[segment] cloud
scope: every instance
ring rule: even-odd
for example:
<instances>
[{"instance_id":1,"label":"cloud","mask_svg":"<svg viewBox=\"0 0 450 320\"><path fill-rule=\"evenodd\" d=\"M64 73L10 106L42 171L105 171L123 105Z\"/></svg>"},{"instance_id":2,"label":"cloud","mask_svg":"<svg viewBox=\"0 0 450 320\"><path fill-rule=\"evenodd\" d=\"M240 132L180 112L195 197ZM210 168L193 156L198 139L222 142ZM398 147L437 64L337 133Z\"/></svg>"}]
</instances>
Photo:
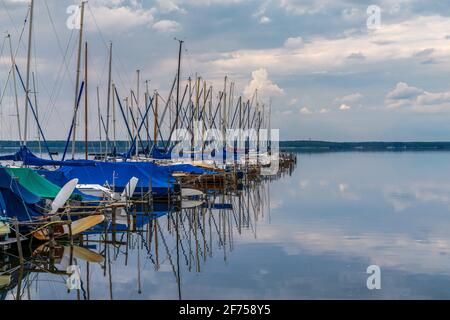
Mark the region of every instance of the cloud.
<instances>
[{"instance_id":1,"label":"cloud","mask_svg":"<svg viewBox=\"0 0 450 320\"><path fill-rule=\"evenodd\" d=\"M281 7L290 13L298 15L313 14L318 12L330 6L334 2L327 0L320 1L312 0L304 0L300 1L296 0L280 0L279 2Z\"/></svg>"},{"instance_id":2,"label":"cloud","mask_svg":"<svg viewBox=\"0 0 450 320\"><path fill-rule=\"evenodd\" d=\"M347 59L360 60L364 60L366 58L365 55L360 52L356 52L358 53L351 53L347 58Z\"/></svg>"},{"instance_id":3,"label":"cloud","mask_svg":"<svg viewBox=\"0 0 450 320\"><path fill-rule=\"evenodd\" d=\"M291 106L292 106L298 103L299 99L298 101L298 98L293 98L289 100L288 105Z\"/></svg>"},{"instance_id":4,"label":"cloud","mask_svg":"<svg viewBox=\"0 0 450 320\"><path fill-rule=\"evenodd\" d=\"M339 108L339 110L344 111L350 110L351 108L351 106L345 104L341 104Z\"/></svg>"},{"instance_id":5,"label":"cloud","mask_svg":"<svg viewBox=\"0 0 450 320\"><path fill-rule=\"evenodd\" d=\"M270 0L266 0L261 4L256 12L252 15L253 17L258 19L260 24L267 24L271 22L271 20L266 14L267 8L270 2Z\"/></svg>"},{"instance_id":6,"label":"cloud","mask_svg":"<svg viewBox=\"0 0 450 320\"><path fill-rule=\"evenodd\" d=\"M415 57L427 57L432 54L435 50L432 48L426 48L428 49L424 49L419 51L414 54Z\"/></svg>"},{"instance_id":7,"label":"cloud","mask_svg":"<svg viewBox=\"0 0 450 320\"><path fill-rule=\"evenodd\" d=\"M284 43L284 47L289 48L301 48L304 44L303 38L301 37L289 37Z\"/></svg>"},{"instance_id":8,"label":"cloud","mask_svg":"<svg viewBox=\"0 0 450 320\"><path fill-rule=\"evenodd\" d=\"M406 83L402 82L398 82L394 90L388 93L387 98L387 99L392 100L407 100L414 99L419 95L423 93L423 90L415 87L410 86Z\"/></svg>"},{"instance_id":9,"label":"cloud","mask_svg":"<svg viewBox=\"0 0 450 320\"><path fill-rule=\"evenodd\" d=\"M359 102L364 96L360 93L355 93L344 96L336 98L337 103L338 102L345 103L350 103L350 104Z\"/></svg>"},{"instance_id":10,"label":"cloud","mask_svg":"<svg viewBox=\"0 0 450 320\"><path fill-rule=\"evenodd\" d=\"M356 8L346 8L342 10L342 17L346 20L351 20L361 18L362 16L360 10Z\"/></svg>"},{"instance_id":11,"label":"cloud","mask_svg":"<svg viewBox=\"0 0 450 320\"><path fill-rule=\"evenodd\" d=\"M159 12L166 14L168 13L172 13L176 12L184 14L188 12L173 1L167 0L158 0L157 3L157 7Z\"/></svg>"},{"instance_id":12,"label":"cloud","mask_svg":"<svg viewBox=\"0 0 450 320\"><path fill-rule=\"evenodd\" d=\"M310 114L312 113L310 109L308 107L304 107L300 109L300 113L303 114Z\"/></svg>"},{"instance_id":13,"label":"cloud","mask_svg":"<svg viewBox=\"0 0 450 320\"><path fill-rule=\"evenodd\" d=\"M258 49L243 49L234 51L224 52L208 61L208 67L213 67L225 73L238 73L244 70L249 72L253 69L262 67L279 75L286 75L301 72L346 72L354 65L355 61L359 61L359 68L373 71L373 68L379 68L380 63L384 63L403 60L408 63L412 63L412 59L416 59L415 54L424 48L434 48L433 56L439 64L450 63L450 43L441 40L447 35L450 28L450 19L439 16L422 16L390 24L384 23L382 28L370 32L348 33L335 37L310 36L307 42L302 37L292 38L287 38L281 47ZM364 48L364 52L355 51L355 48Z\"/></svg>"},{"instance_id":14,"label":"cloud","mask_svg":"<svg viewBox=\"0 0 450 320\"><path fill-rule=\"evenodd\" d=\"M259 96L266 99L271 97L284 95L284 90L280 88L277 84L273 83L268 77L268 73L266 69L261 68L252 72L252 79L246 87L244 91L245 96L250 99L253 95L256 89L258 91Z\"/></svg>"},{"instance_id":15,"label":"cloud","mask_svg":"<svg viewBox=\"0 0 450 320\"><path fill-rule=\"evenodd\" d=\"M394 89L387 94L385 102L388 108L393 108L410 107L412 111L421 112L435 112L450 111L450 91L438 92L428 92L420 88L410 86L404 82L399 82Z\"/></svg>"},{"instance_id":16,"label":"cloud","mask_svg":"<svg viewBox=\"0 0 450 320\"><path fill-rule=\"evenodd\" d=\"M154 21L154 9L143 9L139 4L134 2L126 3L122 0L110 1L97 0L89 3L89 5L95 17L95 22L91 14L86 14L87 23L86 24L87 29L95 32L97 24L101 30L106 33L123 33L133 28L140 27L151 27Z\"/></svg>"},{"instance_id":17,"label":"cloud","mask_svg":"<svg viewBox=\"0 0 450 320\"><path fill-rule=\"evenodd\" d=\"M181 31L182 29L181 25L177 22L172 20L161 20L153 24L152 28L160 32L166 32L170 33L177 32Z\"/></svg>"},{"instance_id":18,"label":"cloud","mask_svg":"<svg viewBox=\"0 0 450 320\"><path fill-rule=\"evenodd\" d=\"M339 108L339 110L344 111L350 110L355 104L361 105L360 104L361 99L364 97L361 93L353 93L351 94L336 98L334 102L338 104Z\"/></svg>"},{"instance_id":19,"label":"cloud","mask_svg":"<svg viewBox=\"0 0 450 320\"><path fill-rule=\"evenodd\" d=\"M267 24L271 22L271 19L270 18L266 16L262 16L259 21L261 24Z\"/></svg>"}]
</instances>

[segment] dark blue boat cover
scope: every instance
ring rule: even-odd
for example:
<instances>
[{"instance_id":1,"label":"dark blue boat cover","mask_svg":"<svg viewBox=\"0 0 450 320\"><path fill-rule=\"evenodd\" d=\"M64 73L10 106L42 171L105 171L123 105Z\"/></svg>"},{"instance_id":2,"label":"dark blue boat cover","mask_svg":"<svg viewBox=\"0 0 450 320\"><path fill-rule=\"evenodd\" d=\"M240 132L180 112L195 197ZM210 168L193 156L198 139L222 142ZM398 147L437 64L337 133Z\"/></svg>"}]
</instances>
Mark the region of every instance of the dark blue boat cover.
<instances>
[{"instance_id":1,"label":"dark blue boat cover","mask_svg":"<svg viewBox=\"0 0 450 320\"><path fill-rule=\"evenodd\" d=\"M75 178L79 179L79 184L94 184L114 186L115 190L119 192L123 190L131 178L135 177L139 179L136 190L137 193L141 190L147 191L151 181L153 191L158 195L166 195L170 189L172 193L175 180L168 170L151 163L117 162L119 163L101 162L92 162L96 165L87 167L62 167L54 171L39 171L39 173L44 175L50 181L60 186Z\"/></svg>"},{"instance_id":2,"label":"dark blue boat cover","mask_svg":"<svg viewBox=\"0 0 450 320\"><path fill-rule=\"evenodd\" d=\"M37 166L94 166L93 162L88 160L78 160L58 161L43 159L36 156L25 146L22 146L18 152L12 155L0 156L0 161L21 161L24 165Z\"/></svg>"},{"instance_id":3,"label":"dark blue boat cover","mask_svg":"<svg viewBox=\"0 0 450 320\"><path fill-rule=\"evenodd\" d=\"M174 147L171 148L165 153L161 150L155 145L154 145L151 150L150 152L150 156L155 159L171 159L171 153Z\"/></svg>"},{"instance_id":4,"label":"dark blue boat cover","mask_svg":"<svg viewBox=\"0 0 450 320\"><path fill-rule=\"evenodd\" d=\"M17 182L17 180L13 179L4 168L0 168L0 204L3 215L12 218L16 216L19 221L28 221L32 219L32 217L41 216L38 212L34 210L33 206L41 201L41 198L31 193Z\"/></svg>"},{"instance_id":5,"label":"dark blue boat cover","mask_svg":"<svg viewBox=\"0 0 450 320\"><path fill-rule=\"evenodd\" d=\"M197 174L214 174L218 173L214 171L208 170L198 167L188 164L176 164L178 165L173 165L163 166L163 168L166 168L170 173L179 172Z\"/></svg>"}]
</instances>

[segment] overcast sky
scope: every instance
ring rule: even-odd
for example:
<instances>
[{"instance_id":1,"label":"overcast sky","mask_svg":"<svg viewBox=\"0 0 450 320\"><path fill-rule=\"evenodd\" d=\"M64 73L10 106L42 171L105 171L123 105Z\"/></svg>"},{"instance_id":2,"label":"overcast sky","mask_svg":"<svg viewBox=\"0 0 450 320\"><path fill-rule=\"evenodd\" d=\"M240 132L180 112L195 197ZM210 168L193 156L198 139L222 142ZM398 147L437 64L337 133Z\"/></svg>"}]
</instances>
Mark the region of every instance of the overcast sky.
<instances>
[{"instance_id":1,"label":"overcast sky","mask_svg":"<svg viewBox=\"0 0 450 320\"><path fill-rule=\"evenodd\" d=\"M186 41L182 67L183 77L200 75L219 90L225 75L233 79L240 94L248 96L258 87L262 100L273 100L273 127L281 128L281 139L310 139L340 141L385 140L421 141L450 140L450 4L442 1L394 0L183 0L90 0L86 10L86 39L89 45L90 84L89 88L92 116L96 116L95 86L100 86L101 107L104 111L107 77L107 45L112 40L114 48L113 79L123 97L136 85L135 69L141 69L143 80L150 80L150 88L166 94L176 73L177 47L176 37ZM36 4L34 22L33 69L36 77L40 115L47 139L63 139L67 136L75 92L75 65L77 30L68 28L71 21L68 7L79 2L66 0L38 0ZM0 139L18 139L12 81L5 85L10 65L9 45L5 36L9 31L15 52L28 8L28 0L0 0L1 59L0 64L0 91L6 88L1 107ZM26 47L27 33L25 29L18 51L17 63L24 77L26 67ZM366 13L370 4L381 8L380 25ZM23 90L18 86L21 115L24 108ZM98 138L96 123L91 123L92 136Z\"/></svg>"}]
</instances>

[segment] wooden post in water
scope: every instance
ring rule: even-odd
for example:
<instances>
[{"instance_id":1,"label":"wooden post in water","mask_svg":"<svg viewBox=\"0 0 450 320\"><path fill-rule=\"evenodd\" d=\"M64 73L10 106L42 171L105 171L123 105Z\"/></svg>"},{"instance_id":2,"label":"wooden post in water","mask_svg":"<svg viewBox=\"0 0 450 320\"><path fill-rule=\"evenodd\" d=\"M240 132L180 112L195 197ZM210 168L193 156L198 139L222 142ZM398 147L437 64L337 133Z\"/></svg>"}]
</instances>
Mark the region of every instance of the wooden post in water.
<instances>
[{"instance_id":1,"label":"wooden post in water","mask_svg":"<svg viewBox=\"0 0 450 320\"><path fill-rule=\"evenodd\" d=\"M19 256L20 264L22 265L24 262L23 252L22 250L21 237L19 231L19 223L17 219L15 219L14 224L15 228L15 232L17 244Z\"/></svg>"}]
</instances>

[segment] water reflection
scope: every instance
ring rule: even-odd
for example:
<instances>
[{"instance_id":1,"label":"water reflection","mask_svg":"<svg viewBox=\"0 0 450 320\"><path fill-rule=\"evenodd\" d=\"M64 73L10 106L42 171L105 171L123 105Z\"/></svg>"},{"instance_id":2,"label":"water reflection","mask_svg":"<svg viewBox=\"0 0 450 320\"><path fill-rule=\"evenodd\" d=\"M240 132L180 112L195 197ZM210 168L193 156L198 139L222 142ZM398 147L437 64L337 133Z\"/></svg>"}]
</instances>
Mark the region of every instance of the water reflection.
<instances>
[{"instance_id":1,"label":"water reflection","mask_svg":"<svg viewBox=\"0 0 450 320\"><path fill-rule=\"evenodd\" d=\"M294 167L289 167L277 176L247 182L243 191L232 190L209 193L204 204L192 208L188 203L187 208L181 210L174 205L160 204L141 204L131 207L127 212L119 211L106 213L108 219L102 224L83 234L73 246L64 242L41 244L30 242L24 245L26 260L25 264L20 265L18 254L14 248L0 255L1 263L0 274L4 275L4 281L0 283L0 299L144 299L161 297L175 299L182 299L189 295L189 288L185 288L193 275L197 276L202 275L209 266L209 260L219 258L226 267L235 248L235 238L246 234L257 239L259 221L266 221L270 214L270 183L293 173ZM80 268L80 290L67 290L68 268L75 265Z\"/></svg>"},{"instance_id":2,"label":"water reflection","mask_svg":"<svg viewBox=\"0 0 450 320\"><path fill-rule=\"evenodd\" d=\"M2 255L0 274L11 269L10 284L0 289L2 299L147 299L346 299L350 298L379 299L387 298L402 299L450 299L450 152L406 153L335 153L310 155L300 154L297 169L285 172L277 179L254 182L241 192L209 195L207 204L197 208L183 209L154 207L150 213L137 207L132 209L128 218L119 216L84 236L76 245L92 253L61 243L53 250L29 248L27 263L21 271L14 250ZM71 261L81 267L82 290L67 292L65 271ZM366 288L367 267L373 264L380 265L382 272L382 289L370 291ZM0 277L0 287L7 281Z\"/></svg>"}]
</instances>

